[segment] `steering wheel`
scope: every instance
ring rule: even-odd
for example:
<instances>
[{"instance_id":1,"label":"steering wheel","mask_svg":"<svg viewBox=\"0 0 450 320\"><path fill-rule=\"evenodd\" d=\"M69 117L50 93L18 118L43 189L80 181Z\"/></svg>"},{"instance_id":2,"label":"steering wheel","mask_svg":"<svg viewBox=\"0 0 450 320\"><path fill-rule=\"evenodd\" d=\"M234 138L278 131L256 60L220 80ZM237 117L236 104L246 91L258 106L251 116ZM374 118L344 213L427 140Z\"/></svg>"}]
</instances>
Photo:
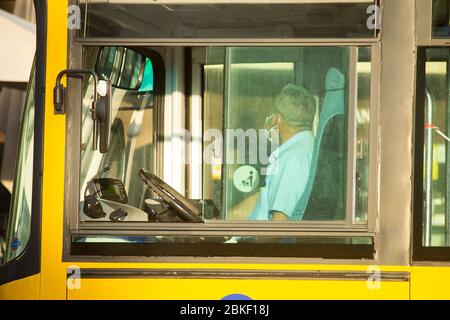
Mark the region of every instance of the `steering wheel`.
<instances>
[{"instance_id":1,"label":"steering wheel","mask_svg":"<svg viewBox=\"0 0 450 320\"><path fill-rule=\"evenodd\" d=\"M139 170L139 176L145 184L151 188L154 192L160 196L163 201L173 209L179 218L186 222L200 223L204 222L201 216L201 212L198 207L193 204L187 199L182 195L161 179L155 175L144 169Z\"/></svg>"}]
</instances>

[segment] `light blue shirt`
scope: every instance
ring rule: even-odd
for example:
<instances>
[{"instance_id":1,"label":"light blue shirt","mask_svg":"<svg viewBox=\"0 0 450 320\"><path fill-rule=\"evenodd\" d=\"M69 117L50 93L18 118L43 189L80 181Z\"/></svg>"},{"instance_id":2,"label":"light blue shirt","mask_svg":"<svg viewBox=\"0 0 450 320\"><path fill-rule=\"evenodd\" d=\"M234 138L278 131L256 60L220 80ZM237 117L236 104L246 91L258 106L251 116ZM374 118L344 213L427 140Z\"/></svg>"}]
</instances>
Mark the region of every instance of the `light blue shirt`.
<instances>
[{"instance_id":1,"label":"light blue shirt","mask_svg":"<svg viewBox=\"0 0 450 320\"><path fill-rule=\"evenodd\" d=\"M249 218L250 220L267 221L272 219L272 212L281 212L288 216L290 220L301 220L303 216L303 212L299 212L296 208L305 189L309 175L314 144L314 138L311 131L305 131L297 134L292 137L271 154L267 171L266 182L266 186L261 188L259 197L255 208Z\"/></svg>"}]
</instances>

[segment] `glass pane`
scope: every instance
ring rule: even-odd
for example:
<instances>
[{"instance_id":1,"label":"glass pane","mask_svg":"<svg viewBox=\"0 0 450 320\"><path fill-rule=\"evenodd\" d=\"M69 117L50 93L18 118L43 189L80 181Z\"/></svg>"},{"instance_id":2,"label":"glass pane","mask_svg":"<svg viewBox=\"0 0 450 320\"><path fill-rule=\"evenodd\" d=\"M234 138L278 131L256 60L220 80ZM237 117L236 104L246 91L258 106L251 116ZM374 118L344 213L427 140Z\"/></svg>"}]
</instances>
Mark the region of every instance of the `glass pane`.
<instances>
[{"instance_id":1,"label":"glass pane","mask_svg":"<svg viewBox=\"0 0 450 320\"><path fill-rule=\"evenodd\" d=\"M207 48L207 63L205 67L204 119L205 139L204 195L206 218L216 220L241 220L266 221L278 218L294 221L344 220L347 212L347 124L348 110L347 101L350 54L350 47L256 47L216 48ZM358 49L355 75L358 91L353 94L358 95L357 139L360 147L357 156L356 221L367 222L367 208L370 83L371 74L370 47Z\"/></svg>"},{"instance_id":2,"label":"glass pane","mask_svg":"<svg viewBox=\"0 0 450 320\"><path fill-rule=\"evenodd\" d=\"M198 175L201 199L189 200L169 190L169 184L152 175L155 167L170 166L173 160L154 156L153 102L154 98L154 66L147 57L141 83L145 91L113 88L113 110L114 120L110 150L104 155L92 150L92 122L89 108L93 89L91 84L85 84L82 117L80 196L80 221L169 222L187 222L168 202L181 200L181 204L208 222L251 221L256 226L271 220L329 222L337 222L343 227L354 222L367 223L368 189L371 59L371 47L196 47L191 63L198 63L198 95L202 96L199 111L203 140L202 175ZM106 75L121 77L120 70L131 70L135 67L114 67L115 58L104 64L103 48L90 47L84 50L84 67L105 65ZM187 79L187 67L168 74L170 82ZM167 112L162 122L171 123L184 115ZM172 180L183 181L188 174L188 162L183 172ZM356 176L356 183L348 191L348 177ZM122 54L125 50L108 48L109 52ZM356 114L352 126L348 122L352 114ZM186 142L186 151L194 141ZM165 99L174 104L180 100ZM171 139L170 135L158 138ZM171 193L164 199L164 192ZM164 48L170 54L172 48ZM140 168L148 170L144 175ZM155 163L157 157L162 163Z\"/></svg>"},{"instance_id":3,"label":"glass pane","mask_svg":"<svg viewBox=\"0 0 450 320\"><path fill-rule=\"evenodd\" d=\"M35 80L35 74L33 69L30 85L29 85L20 134L18 154L12 197L6 241L6 249L4 259L5 263L12 261L21 255L25 249L29 240L31 229L31 205L33 190L32 191L33 181L33 159L34 137L34 123L35 107L34 102Z\"/></svg>"},{"instance_id":4,"label":"glass pane","mask_svg":"<svg viewBox=\"0 0 450 320\"><path fill-rule=\"evenodd\" d=\"M181 236L177 235L163 236L138 236L120 237L108 235L98 236L94 235L80 236L73 236L71 250L75 255L90 256L115 256L119 255L153 257L181 256L188 257L208 257L212 256L217 257L293 257L314 258L321 257L325 259L373 259L374 243L372 237L325 237L315 236L307 237L285 236L264 236L260 235L231 237L219 234L215 236Z\"/></svg>"},{"instance_id":5,"label":"glass pane","mask_svg":"<svg viewBox=\"0 0 450 320\"><path fill-rule=\"evenodd\" d=\"M168 236L164 237L156 236L130 236L126 237L102 236L95 235L93 236L73 236L73 242L80 243L138 243L142 244L173 243L215 243L232 244L239 240L240 243L280 244L294 244L298 243L309 244L365 244L370 245L373 243L373 239L369 237L353 237L349 238L329 237L306 237L284 236L246 236L232 237L223 235L219 236Z\"/></svg>"},{"instance_id":6,"label":"glass pane","mask_svg":"<svg viewBox=\"0 0 450 320\"><path fill-rule=\"evenodd\" d=\"M107 153L103 154L92 150L93 130L93 123L90 112L93 90L92 82L86 83L83 91L81 153L80 196L80 221L92 221L95 217L95 212L89 209L89 196L101 198L101 206L108 214L117 209L122 205L127 207L129 214L135 213L140 221L147 221L147 214L142 210L145 206L145 199L150 198L147 188L139 177L139 170L144 167L152 172L154 162L153 121L154 85L153 64L149 58L142 60L139 54L130 50L122 48L109 48L89 47L84 50L84 67L105 66L105 72L99 71L103 78L109 79L116 83L112 90L113 112L110 146ZM111 57L112 64L104 63L104 52ZM122 86L137 87L132 90L121 89ZM110 221L110 217L106 215L99 220ZM124 74L133 74L133 78L125 79ZM120 60L124 63L115 63ZM142 70L142 75L137 71Z\"/></svg>"},{"instance_id":7,"label":"glass pane","mask_svg":"<svg viewBox=\"0 0 450 320\"><path fill-rule=\"evenodd\" d=\"M450 0L433 0L432 17L432 36L435 38L446 38L450 36Z\"/></svg>"},{"instance_id":8,"label":"glass pane","mask_svg":"<svg viewBox=\"0 0 450 320\"><path fill-rule=\"evenodd\" d=\"M80 30L80 36L85 37L146 38L171 39L177 38L192 39L206 38L211 39L280 38L376 38L376 29L369 24L372 16L369 6L375 4L366 1L347 3L338 2L329 4L310 3L306 4L213 4L182 5L138 4L125 4L95 3L89 2L87 15L83 12L81 16L87 19L86 34ZM85 1L80 1L82 12L86 7Z\"/></svg>"},{"instance_id":9,"label":"glass pane","mask_svg":"<svg viewBox=\"0 0 450 320\"><path fill-rule=\"evenodd\" d=\"M424 214L423 218L424 224L424 236L423 241L425 246L449 246L449 220L450 204L449 200L450 196L449 174L450 170L450 151L448 137L448 133L450 117L449 109L450 109L448 94L450 84L448 75L449 71L449 49L441 48L443 49L428 49L426 53L426 69L425 120L424 169Z\"/></svg>"}]
</instances>

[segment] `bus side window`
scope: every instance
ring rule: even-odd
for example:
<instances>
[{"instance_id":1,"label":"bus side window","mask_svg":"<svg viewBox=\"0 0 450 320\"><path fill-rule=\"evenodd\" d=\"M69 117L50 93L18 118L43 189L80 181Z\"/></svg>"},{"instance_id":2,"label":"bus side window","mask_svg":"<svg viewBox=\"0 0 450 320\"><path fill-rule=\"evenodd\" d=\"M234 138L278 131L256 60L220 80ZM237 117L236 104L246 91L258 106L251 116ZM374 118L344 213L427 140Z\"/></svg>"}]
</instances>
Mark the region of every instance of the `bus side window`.
<instances>
[{"instance_id":1,"label":"bus side window","mask_svg":"<svg viewBox=\"0 0 450 320\"><path fill-rule=\"evenodd\" d=\"M29 241L31 229L31 216L33 185L33 160L34 138L34 116L35 104L34 100L35 82L35 70L32 70L24 111L21 129L19 139L19 143L14 182L8 225L6 237L5 252L3 259L3 263L7 263L12 261L19 257L24 251Z\"/></svg>"},{"instance_id":2,"label":"bus side window","mask_svg":"<svg viewBox=\"0 0 450 320\"><path fill-rule=\"evenodd\" d=\"M424 247L450 247L450 216L448 208L450 203L449 182L448 173L450 169L449 153L450 149L448 133L448 124L450 120L448 90L450 84L448 74L450 59L450 50L446 48L431 48L425 50L425 87L420 88L424 93L424 123L425 121L423 152L424 156L423 181L423 194L422 237L421 242Z\"/></svg>"}]
</instances>

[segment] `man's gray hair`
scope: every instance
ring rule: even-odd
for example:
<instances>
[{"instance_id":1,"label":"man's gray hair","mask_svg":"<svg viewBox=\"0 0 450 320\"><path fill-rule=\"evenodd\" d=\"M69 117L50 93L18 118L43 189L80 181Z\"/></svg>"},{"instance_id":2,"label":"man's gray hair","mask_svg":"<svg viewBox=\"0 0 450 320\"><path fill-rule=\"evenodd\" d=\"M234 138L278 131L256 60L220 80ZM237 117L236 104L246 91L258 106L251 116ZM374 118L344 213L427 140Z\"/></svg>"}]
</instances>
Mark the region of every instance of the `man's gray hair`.
<instances>
[{"instance_id":1,"label":"man's gray hair","mask_svg":"<svg viewBox=\"0 0 450 320\"><path fill-rule=\"evenodd\" d=\"M274 107L274 111L280 113L285 122L290 126L295 127L309 127L313 123L316 111L316 103L314 97L308 90L303 87L292 84L287 84L282 90L275 99Z\"/></svg>"}]
</instances>

